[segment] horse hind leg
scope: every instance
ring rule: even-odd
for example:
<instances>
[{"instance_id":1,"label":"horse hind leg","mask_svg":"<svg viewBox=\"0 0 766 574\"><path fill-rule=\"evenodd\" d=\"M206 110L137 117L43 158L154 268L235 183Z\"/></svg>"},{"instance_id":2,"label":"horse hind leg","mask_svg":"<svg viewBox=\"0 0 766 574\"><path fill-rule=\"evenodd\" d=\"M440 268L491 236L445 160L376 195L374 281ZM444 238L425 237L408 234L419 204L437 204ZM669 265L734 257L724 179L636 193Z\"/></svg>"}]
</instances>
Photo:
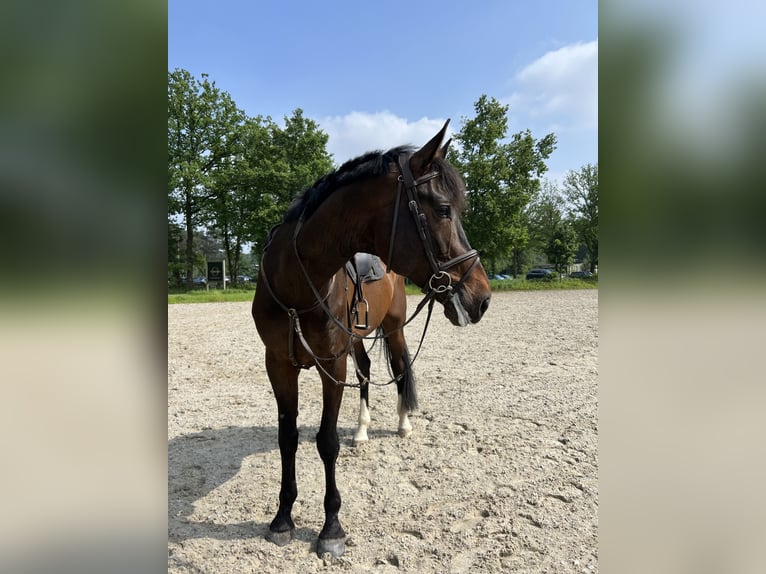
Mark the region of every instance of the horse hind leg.
<instances>
[{"instance_id":1,"label":"horse hind leg","mask_svg":"<svg viewBox=\"0 0 766 574\"><path fill-rule=\"evenodd\" d=\"M357 375L360 385L360 402L358 422L358 426L353 438L354 444L365 442L369 440L367 432L371 422L369 406L369 386L368 382L370 374L370 368L371 362L367 353L363 345L362 341L356 341L353 350L358 371Z\"/></svg>"},{"instance_id":2,"label":"horse hind leg","mask_svg":"<svg viewBox=\"0 0 766 574\"><path fill-rule=\"evenodd\" d=\"M413 429L408 415L417 408L417 398L415 386L414 374L411 368L411 364L407 347L404 344L402 356L400 360L402 366L401 377L397 382L397 390L398 394L397 407L399 418L398 432L400 437L405 438L411 435Z\"/></svg>"},{"instance_id":3,"label":"horse hind leg","mask_svg":"<svg viewBox=\"0 0 766 574\"><path fill-rule=\"evenodd\" d=\"M388 357L393 376L397 378L397 410L399 418L398 431L400 437L407 438L412 432L412 426L408 415L418 407L416 383L413 371L411 367L411 361L402 330L397 328L385 340Z\"/></svg>"}]
</instances>

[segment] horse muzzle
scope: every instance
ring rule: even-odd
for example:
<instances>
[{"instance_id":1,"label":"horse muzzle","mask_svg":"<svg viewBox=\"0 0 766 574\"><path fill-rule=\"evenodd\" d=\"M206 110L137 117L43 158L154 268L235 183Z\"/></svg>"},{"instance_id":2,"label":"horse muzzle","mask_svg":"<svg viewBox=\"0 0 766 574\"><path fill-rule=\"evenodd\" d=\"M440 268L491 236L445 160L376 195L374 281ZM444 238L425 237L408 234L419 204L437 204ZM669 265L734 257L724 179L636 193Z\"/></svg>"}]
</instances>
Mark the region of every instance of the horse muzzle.
<instances>
[{"instance_id":1,"label":"horse muzzle","mask_svg":"<svg viewBox=\"0 0 766 574\"><path fill-rule=\"evenodd\" d=\"M444 307L444 314L450 321L453 325L463 327L473 323L478 323L481 319L489 306L490 295L489 293L475 301L464 302L465 290L461 289L450 293L441 301Z\"/></svg>"}]
</instances>

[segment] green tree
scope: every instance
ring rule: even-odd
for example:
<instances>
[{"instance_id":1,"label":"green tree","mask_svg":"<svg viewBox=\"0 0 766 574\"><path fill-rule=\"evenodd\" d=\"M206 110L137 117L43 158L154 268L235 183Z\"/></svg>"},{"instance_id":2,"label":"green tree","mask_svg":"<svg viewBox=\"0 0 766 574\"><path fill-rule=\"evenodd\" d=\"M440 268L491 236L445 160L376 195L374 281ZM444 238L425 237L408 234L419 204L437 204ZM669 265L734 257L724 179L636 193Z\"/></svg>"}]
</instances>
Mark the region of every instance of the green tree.
<instances>
[{"instance_id":1,"label":"green tree","mask_svg":"<svg viewBox=\"0 0 766 574\"><path fill-rule=\"evenodd\" d=\"M484 260L488 262L491 273L495 273L497 262L511 257L514 275L521 273L522 254L529 240L528 227L524 218L524 209L540 188L540 178L547 169L545 162L555 148L556 138L552 133L536 141L528 129L511 135L510 141L506 139L508 106L501 105L496 99L483 95L474 103L475 118L463 118L460 131L454 136L459 145L449 153L449 159L461 172L466 182L468 207L464 223L465 230L475 248L480 251Z\"/></svg>"},{"instance_id":2,"label":"green tree","mask_svg":"<svg viewBox=\"0 0 766 574\"><path fill-rule=\"evenodd\" d=\"M168 220L168 249L167 253L168 263L168 286L179 287L184 281L184 273L185 267L182 254L182 248L183 228L178 224Z\"/></svg>"},{"instance_id":3,"label":"green tree","mask_svg":"<svg viewBox=\"0 0 766 574\"><path fill-rule=\"evenodd\" d=\"M598 212L598 165L587 164L577 171L570 171L565 178L563 191L565 196L570 204L574 218L574 227L580 240L587 248L590 271L595 273L598 262L598 237L599 233Z\"/></svg>"},{"instance_id":4,"label":"green tree","mask_svg":"<svg viewBox=\"0 0 766 574\"><path fill-rule=\"evenodd\" d=\"M195 79L187 70L177 69L168 73L168 197L169 216L180 215L184 223L186 238L185 264L187 285L191 288L194 265L193 237L195 228L202 224L202 217L210 197L213 174L231 159L236 143L239 125L244 119L244 113L237 108L229 94L220 90L202 73L202 81Z\"/></svg>"},{"instance_id":5,"label":"green tree","mask_svg":"<svg viewBox=\"0 0 766 574\"><path fill-rule=\"evenodd\" d=\"M232 138L232 155L214 171L211 180L211 200L207 203L206 216L213 231L221 238L227 261L227 267L235 284L242 263L244 243L251 243L256 256L261 255L263 240L269 229L279 222L295 194L332 169L332 159L326 150L328 136L322 132L316 122L304 116L302 109L296 109L290 117L285 117L285 127L281 128L268 117L247 118L237 129L236 138Z\"/></svg>"},{"instance_id":6,"label":"green tree","mask_svg":"<svg viewBox=\"0 0 766 574\"><path fill-rule=\"evenodd\" d=\"M323 132L315 121L305 117L302 109L297 108L290 117L285 117L285 128L274 133L274 146L279 151L285 167L285 175L280 195L289 203L295 193L313 184L316 179L332 170L333 166L332 156L325 150L329 136Z\"/></svg>"},{"instance_id":7,"label":"green tree","mask_svg":"<svg viewBox=\"0 0 766 574\"><path fill-rule=\"evenodd\" d=\"M252 240L252 221L257 220L259 208L258 198L252 193L252 183L253 175L267 168L268 162L261 158L255 166L251 165L251 150L258 150L270 145L268 133L271 124L270 120L259 117L246 119L236 127L236 133L232 138L232 154L216 169L211 178L209 200L206 205L205 217L212 232L221 238L227 264L226 268L231 277L232 283L236 286L244 245Z\"/></svg>"},{"instance_id":8,"label":"green tree","mask_svg":"<svg viewBox=\"0 0 766 574\"><path fill-rule=\"evenodd\" d=\"M266 151L272 162L268 170L259 175L260 193L267 201L261 201L259 217L254 220L255 227L253 236L256 241L261 241L270 228L280 222L284 213L297 193L314 184L317 179L333 169L332 156L327 152L326 147L329 137L314 120L304 117L302 109L296 108L290 117L284 117L285 126L282 130L275 124L270 131L271 137L270 149ZM255 249L260 253L260 248Z\"/></svg>"},{"instance_id":9,"label":"green tree","mask_svg":"<svg viewBox=\"0 0 766 574\"><path fill-rule=\"evenodd\" d=\"M243 189L239 182L239 158L232 158L230 162L218 169L211 180L210 187L210 193L206 206L206 217L210 231L221 238L226 262L226 270L235 286L244 244L247 240L246 223L249 213L247 206L247 201L243 194Z\"/></svg>"},{"instance_id":10,"label":"green tree","mask_svg":"<svg viewBox=\"0 0 766 574\"><path fill-rule=\"evenodd\" d=\"M546 247L557 228L565 218L567 209L565 200L560 191L552 181L546 180L542 182L540 192L533 198L525 212L527 222L530 235L530 246L540 252L545 252Z\"/></svg>"},{"instance_id":11,"label":"green tree","mask_svg":"<svg viewBox=\"0 0 766 574\"><path fill-rule=\"evenodd\" d=\"M254 252L260 256L263 247L262 243L268 231L279 222L296 193L311 185L321 176L332 170L332 158L326 149L328 137L314 120L305 117L299 107L289 117L285 117L285 127L281 128L269 118L250 119L246 122L242 160L237 167L238 184L241 189L240 206L248 215L242 218L244 227L243 232L252 243Z\"/></svg>"},{"instance_id":12,"label":"green tree","mask_svg":"<svg viewBox=\"0 0 766 574\"><path fill-rule=\"evenodd\" d=\"M550 263L553 263L558 272L565 272L568 265L572 263L578 246L576 235L571 225L567 222L562 220L555 227L546 245L546 254Z\"/></svg>"}]
</instances>

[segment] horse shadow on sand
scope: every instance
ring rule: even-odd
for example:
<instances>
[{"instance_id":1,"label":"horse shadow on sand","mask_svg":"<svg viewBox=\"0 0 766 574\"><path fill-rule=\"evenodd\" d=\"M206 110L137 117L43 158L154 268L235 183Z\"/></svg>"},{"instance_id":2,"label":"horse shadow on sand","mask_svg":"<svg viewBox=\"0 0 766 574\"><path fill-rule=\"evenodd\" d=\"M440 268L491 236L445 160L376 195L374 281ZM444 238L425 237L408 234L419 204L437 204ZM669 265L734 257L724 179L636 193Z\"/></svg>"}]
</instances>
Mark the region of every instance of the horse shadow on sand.
<instances>
[{"instance_id":1,"label":"horse shadow on sand","mask_svg":"<svg viewBox=\"0 0 766 574\"><path fill-rule=\"evenodd\" d=\"M274 451L275 460L274 477L278 485L279 473L278 430L276 426L251 427L234 427L210 429L173 438L168 443L168 541L179 542L190 539L210 538L221 540L242 540L267 536L269 522L248 521L237 523L222 524L215 521L192 518L195 510L195 503L236 476L241 471L243 462L247 457ZM254 481L245 487L262 492L263 504L276 511L278 490L266 491ZM294 535L296 539L315 544L318 533L315 529L297 526ZM315 437L318 427L307 426L300 429L299 442L315 444ZM338 427L342 448L351 448L353 429ZM397 432L378 429L373 439Z\"/></svg>"}]
</instances>

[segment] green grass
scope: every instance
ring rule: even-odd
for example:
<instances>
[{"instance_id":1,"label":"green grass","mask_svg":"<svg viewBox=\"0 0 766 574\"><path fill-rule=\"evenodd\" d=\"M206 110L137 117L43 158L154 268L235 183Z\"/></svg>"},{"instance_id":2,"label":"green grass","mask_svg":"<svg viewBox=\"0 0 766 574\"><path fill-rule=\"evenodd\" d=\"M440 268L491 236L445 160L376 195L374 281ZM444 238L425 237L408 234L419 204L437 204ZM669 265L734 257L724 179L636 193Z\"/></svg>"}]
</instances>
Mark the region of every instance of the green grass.
<instances>
[{"instance_id":1,"label":"green grass","mask_svg":"<svg viewBox=\"0 0 766 574\"><path fill-rule=\"evenodd\" d=\"M542 280L530 281L523 279L503 280L490 280L490 286L494 292L507 291L552 290L569 289L598 289L598 279L568 279L546 281ZM252 301L255 289L239 289L231 288L224 290L216 289L172 292L168 294L168 304L187 303L232 302ZM407 284L405 288L408 295L418 295L422 294L421 290L414 284Z\"/></svg>"},{"instance_id":2,"label":"green grass","mask_svg":"<svg viewBox=\"0 0 766 574\"><path fill-rule=\"evenodd\" d=\"M583 279L563 278L565 279L539 280L528 281L524 279L498 280L490 280L490 285L493 291L520 291L543 290L582 289L598 289L598 278Z\"/></svg>"},{"instance_id":3,"label":"green grass","mask_svg":"<svg viewBox=\"0 0 766 574\"><path fill-rule=\"evenodd\" d=\"M405 283L405 291L407 295L419 295L423 294L422 290L414 284L410 283Z\"/></svg>"},{"instance_id":4,"label":"green grass","mask_svg":"<svg viewBox=\"0 0 766 574\"><path fill-rule=\"evenodd\" d=\"M252 301L254 293L254 289L244 289L230 288L225 290L215 289L207 290L203 289L197 290L176 292L168 294L168 304L185 303L233 302Z\"/></svg>"}]
</instances>

